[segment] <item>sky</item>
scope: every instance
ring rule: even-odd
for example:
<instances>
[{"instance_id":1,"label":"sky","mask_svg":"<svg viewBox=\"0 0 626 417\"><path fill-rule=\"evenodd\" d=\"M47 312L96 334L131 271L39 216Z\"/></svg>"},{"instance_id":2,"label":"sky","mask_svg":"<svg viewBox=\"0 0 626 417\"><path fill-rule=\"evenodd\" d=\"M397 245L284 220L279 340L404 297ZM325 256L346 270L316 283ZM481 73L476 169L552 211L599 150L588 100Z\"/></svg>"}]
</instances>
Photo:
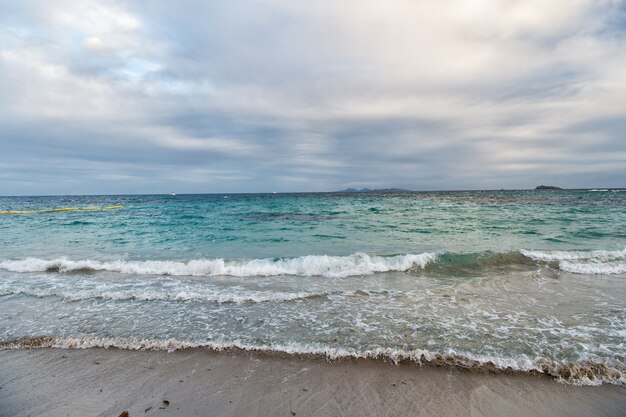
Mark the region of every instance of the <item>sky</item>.
<instances>
[{"instance_id":1,"label":"sky","mask_svg":"<svg viewBox=\"0 0 626 417\"><path fill-rule=\"evenodd\" d=\"M430 0L320 0L304 2L289 0L189 1L22 1L0 0L0 195L166 193L283 192L396 187L420 190L530 188L543 184L572 188L597 187L626 187L626 1L616 0Z\"/></svg>"}]
</instances>

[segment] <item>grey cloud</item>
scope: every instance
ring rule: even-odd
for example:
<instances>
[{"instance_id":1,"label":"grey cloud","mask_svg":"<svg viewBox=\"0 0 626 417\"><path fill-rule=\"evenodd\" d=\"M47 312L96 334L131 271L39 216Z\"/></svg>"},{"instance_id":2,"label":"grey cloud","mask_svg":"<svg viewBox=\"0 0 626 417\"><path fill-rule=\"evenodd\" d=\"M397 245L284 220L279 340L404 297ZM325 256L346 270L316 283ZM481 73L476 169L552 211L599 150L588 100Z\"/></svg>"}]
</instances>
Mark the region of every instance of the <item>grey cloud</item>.
<instances>
[{"instance_id":1,"label":"grey cloud","mask_svg":"<svg viewBox=\"0 0 626 417\"><path fill-rule=\"evenodd\" d=\"M341 3L329 1L301 4L279 0L253 0L235 3L159 2L22 2L0 6L0 194L152 192L317 191L357 186L439 189L527 187L550 181L569 187L624 186L626 145L623 135L626 117L625 34L623 1L611 2L487 2L487 8L474 10L456 5L406 1Z\"/></svg>"}]
</instances>

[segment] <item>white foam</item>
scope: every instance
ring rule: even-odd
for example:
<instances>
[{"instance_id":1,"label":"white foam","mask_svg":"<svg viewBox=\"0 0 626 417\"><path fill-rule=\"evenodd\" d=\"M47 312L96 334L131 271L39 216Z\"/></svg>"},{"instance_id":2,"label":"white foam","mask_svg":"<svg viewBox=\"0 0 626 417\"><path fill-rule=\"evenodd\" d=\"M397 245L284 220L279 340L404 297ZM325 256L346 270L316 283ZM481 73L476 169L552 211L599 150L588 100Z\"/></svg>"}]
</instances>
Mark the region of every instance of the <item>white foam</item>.
<instances>
[{"instance_id":1,"label":"white foam","mask_svg":"<svg viewBox=\"0 0 626 417\"><path fill-rule=\"evenodd\" d=\"M626 249L619 251L608 251L604 250L590 251L539 251L519 250L523 255L536 260L547 261L575 260L594 259L600 261L607 261L622 258L626 258Z\"/></svg>"},{"instance_id":2,"label":"white foam","mask_svg":"<svg viewBox=\"0 0 626 417\"><path fill-rule=\"evenodd\" d=\"M139 274L183 276L237 276L235 277L288 275L303 276L344 277L370 274L378 272L397 271L405 271L415 268L423 268L426 264L435 260L438 254L433 253L410 254L384 257L359 253L347 256L312 255L294 258L259 259L245 260L203 259L184 261L105 261L87 260L75 261L65 258L46 260L35 258L28 258L20 260L0 260L0 269L15 272L40 272L59 269L60 273L81 270L108 271L129 274Z\"/></svg>"},{"instance_id":3,"label":"white foam","mask_svg":"<svg viewBox=\"0 0 626 417\"><path fill-rule=\"evenodd\" d=\"M559 269L572 273L594 275L609 275L626 273L626 262L593 263L587 263L564 261L559 262Z\"/></svg>"},{"instance_id":4,"label":"white foam","mask_svg":"<svg viewBox=\"0 0 626 417\"><path fill-rule=\"evenodd\" d=\"M223 292L212 290L199 291L187 290L172 292L153 290L129 289L124 290L114 289L107 289L69 290L58 288L42 289L30 288L23 286L5 286L0 288L0 296L18 294L41 298L48 297L60 297L67 301L74 301L94 299L115 300L162 301L204 301L220 303L235 303L239 304L249 302L255 303L268 302L278 302L291 301L323 296L324 292L296 292L292 293L286 292L256 291L237 291Z\"/></svg>"},{"instance_id":5,"label":"white foam","mask_svg":"<svg viewBox=\"0 0 626 417\"><path fill-rule=\"evenodd\" d=\"M626 386L626 376L622 365L617 367L602 362L574 363L564 363L539 357L534 358L523 356L516 358L504 358L460 353L450 349L446 353L429 351L423 349L407 350L388 348L382 348L362 350L346 347L334 347L315 344L304 344L292 342L280 344L252 344L239 340L227 342L217 341L195 342L172 339L160 340L132 338L67 337L63 338L51 337L0 342L0 350L13 349L49 347L71 349L104 348L115 348L129 350L158 350L172 352L178 350L194 348L207 348L219 351L230 349L238 349L261 352L275 352L299 355L320 355L332 360L346 358L364 358L389 360L397 364L406 361L422 365L432 363L438 365L446 365L483 371L487 369L518 372L535 372L551 375L561 382L577 385L599 385L606 383Z\"/></svg>"},{"instance_id":6,"label":"white foam","mask_svg":"<svg viewBox=\"0 0 626 417\"><path fill-rule=\"evenodd\" d=\"M626 249L619 251L608 251L604 250L590 251L534 251L522 250L520 251L523 255L535 260L547 262L557 261L561 270L572 273L603 275L620 274L626 272Z\"/></svg>"}]
</instances>

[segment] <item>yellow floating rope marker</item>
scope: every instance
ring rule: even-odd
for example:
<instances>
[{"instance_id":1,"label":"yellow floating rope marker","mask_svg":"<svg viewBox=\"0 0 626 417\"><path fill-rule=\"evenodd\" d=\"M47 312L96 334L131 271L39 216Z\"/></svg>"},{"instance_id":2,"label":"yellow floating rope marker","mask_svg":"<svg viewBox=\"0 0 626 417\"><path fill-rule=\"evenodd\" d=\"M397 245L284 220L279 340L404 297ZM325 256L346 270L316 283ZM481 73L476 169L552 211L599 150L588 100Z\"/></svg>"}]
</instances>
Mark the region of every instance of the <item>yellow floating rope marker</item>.
<instances>
[{"instance_id":1,"label":"yellow floating rope marker","mask_svg":"<svg viewBox=\"0 0 626 417\"><path fill-rule=\"evenodd\" d=\"M99 211L108 210L121 209L125 207L118 205L117 206L95 207L87 207L81 208L77 207L57 208L52 209L32 210L3 211L0 211L0 215L22 214L37 213L47 213L69 211Z\"/></svg>"}]
</instances>

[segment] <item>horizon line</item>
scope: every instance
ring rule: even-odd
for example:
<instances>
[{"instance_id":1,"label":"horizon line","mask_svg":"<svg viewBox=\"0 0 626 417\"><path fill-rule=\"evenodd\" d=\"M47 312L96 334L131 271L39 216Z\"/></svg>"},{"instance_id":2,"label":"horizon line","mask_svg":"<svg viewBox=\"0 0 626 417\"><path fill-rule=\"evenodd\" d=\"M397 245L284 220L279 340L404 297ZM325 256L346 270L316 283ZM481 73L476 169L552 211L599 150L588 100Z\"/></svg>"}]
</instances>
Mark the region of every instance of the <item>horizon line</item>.
<instances>
[{"instance_id":1,"label":"horizon line","mask_svg":"<svg viewBox=\"0 0 626 417\"><path fill-rule=\"evenodd\" d=\"M370 189L353 189L356 191L345 191L350 189L327 191L286 191L276 192L272 191L266 192L193 192L175 193L174 196L195 195L250 195L295 194L349 194L385 192L388 193L419 193L442 192L476 192L480 191L487 192L512 191L579 191L602 190L626 190L626 187L600 187L568 188L563 188L538 190L535 188L510 188L488 189L452 189L430 190L417 190L403 189L394 187ZM0 195L0 198L17 197L60 197L83 196L152 196L171 195L171 192L154 192L152 193L114 193L92 194L31 194L9 195Z\"/></svg>"}]
</instances>

